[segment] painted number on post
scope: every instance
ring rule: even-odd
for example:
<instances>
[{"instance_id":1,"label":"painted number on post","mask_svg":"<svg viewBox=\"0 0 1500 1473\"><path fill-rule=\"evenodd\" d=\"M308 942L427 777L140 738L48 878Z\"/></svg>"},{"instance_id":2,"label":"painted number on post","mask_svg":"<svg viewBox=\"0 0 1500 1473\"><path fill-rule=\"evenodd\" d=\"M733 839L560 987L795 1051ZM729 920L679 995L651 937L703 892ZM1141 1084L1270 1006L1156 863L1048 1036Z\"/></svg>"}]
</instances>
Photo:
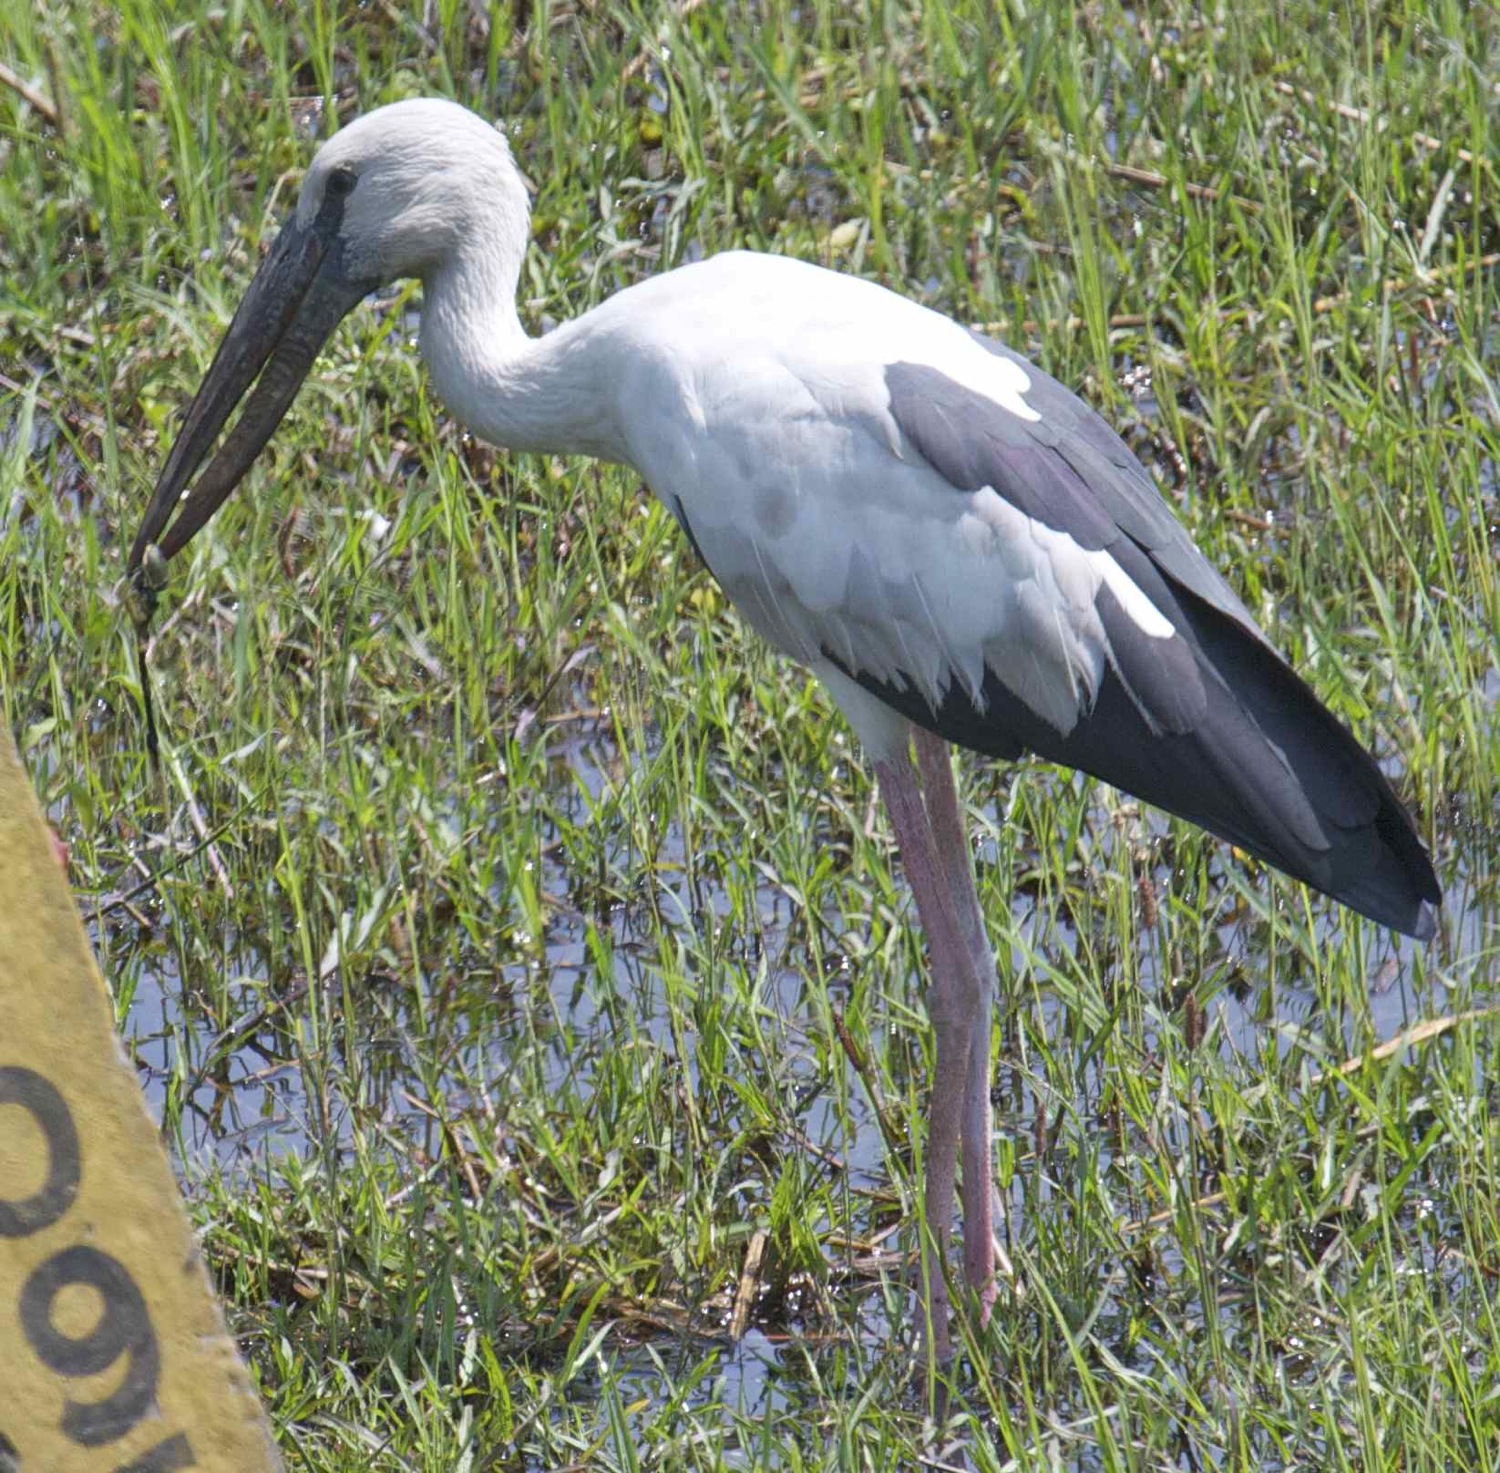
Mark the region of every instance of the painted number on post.
<instances>
[{"instance_id":1,"label":"painted number on post","mask_svg":"<svg viewBox=\"0 0 1500 1473\"><path fill-rule=\"evenodd\" d=\"M82 1448L101 1448L124 1437L154 1410L160 1371L160 1348L143 1295L126 1268L108 1253L83 1243L60 1249L36 1267L22 1287L18 1306L21 1326L31 1349L46 1368L67 1379L97 1376L124 1361L116 1389L98 1401L66 1400L60 1430ZM0 1106L16 1105L28 1112L47 1140L47 1176L35 1194L21 1200L0 1200L0 1238L28 1238L57 1224L70 1210L80 1188L82 1164L77 1127L62 1095L43 1075L23 1066L0 1066ZM168 1473L197 1466L188 1437L178 1433L126 1464L118 1465L114 1473ZM103 1306L94 1326L76 1336L60 1328L54 1316L60 1295L75 1286L93 1290Z\"/></svg>"}]
</instances>

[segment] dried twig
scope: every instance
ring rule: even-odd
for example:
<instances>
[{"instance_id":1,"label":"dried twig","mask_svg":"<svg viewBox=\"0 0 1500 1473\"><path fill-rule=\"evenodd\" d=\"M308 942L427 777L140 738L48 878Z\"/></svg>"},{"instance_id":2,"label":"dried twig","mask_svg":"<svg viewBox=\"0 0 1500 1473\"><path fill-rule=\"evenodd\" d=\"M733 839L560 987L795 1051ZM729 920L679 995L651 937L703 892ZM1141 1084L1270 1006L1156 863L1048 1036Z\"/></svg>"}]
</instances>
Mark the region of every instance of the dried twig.
<instances>
[{"instance_id":1,"label":"dried twig","mask_svg":"<svg viewBox=\"0 0 1500 1473\"><path fill-rule=\"evenodd\" d=\"M37 389L35 393L36 403L56 418L69 425L85 426L98 433L104 433L110 428L103 418L80 408L65 406L61 401ZM33 391L31 387L0 372L0 388L15 394L25 394ZM133 443L126 437L121 437L126 439L126 443Z\"/></svg>"},{"instance_id":2,"label":"dried twig","mask_svg":"<svg viewBox=\"0 0 1500 1473\"><path fill-rule=\"evenodd\" d=\"M1105 172L1113 176L1136 184L1155 189L1168 189L1174 183L1166 176L1154 171L1131 165L1109 161L1100 161ZM1213 187L1189 181L1182 181L1182 188L1191 197L1214 201L1224 198L1223 192ZM1259 208L1255 201L1236 195L1230 195L1231 199L1242 208L1253 211Z\"/></svg>"},{"instance_id":3,"label":"dried twig","mask_svg":"<svg viewBox=\"0 0 1500 1473\"><path fill-rule=\"evenodd\" d=\"M1458 275L1468 275L1500 265L1500 251L1469 261L1450 264L1426 270L1420 278L1388 278L1380 285L1387 294L1395 294L1416 288L1436 286L1448 278ZM1328 313L1349 302L1355 294L1352 290L1316 299L1313 304L1313 312L1320 315Z\"/></svg>"},{"instance_id":4,"label":"dried twig","mask_svg":"<svg viewBox=\"0 0 1500 1473\"><path fill-rule=\"evenodd\" d=\"M1259 533L1268 533L1283 536L1287 528L1278 524L1271 519L1230 507L1223 512L1225 518Z\"/></svg>"},{"instance_id":5,"label":"dried twig","mask_svg":"<svg viewBox=\"0 0 1500 1473\"><path fill-rule=\"evenodd\" d=\"M1071 315L1060 323L1054 319L1041 322L1034 319L1025 319L1021 325L1021 331L1027 334L1036 335L1045 327L1048 331L1056 330L1060 326L1070 333L1082 330L1086 324L1081 316ZM1146 313L1121 313L1111 315L1106 324L1109 330L1139 329L1147 326L1150 319ZM1008 322L981 322L972 324L974 331L982 334L1002 336L1011 330L1014 325Z\"/></svg>"},{"instance_id":6,"label":"dried twig","mask_svg":"<svg viewBox=\"0 0 1500 1473\"><path fill-rule=\"evenodd\" d=\"M60 129L60 114L56 105L47 97L4 63L0 63L0 84L10 88L25 100L53 129Z\"/></svg>"},{"instance_id":7,"label":"dried twig","mask_svg":"<svg viewBox=\"0 0 1500 1473\"><path fill-rule=\"evenodd\" d=\"M186 810L190 823L200 842L199 846L228 901L233 904L235 897L234 888L214 840L215 831L211 831L198 804L187 776L174 752L169 755L168 764L183 796Z\"/></svg>"},{"instance_id":8,"label":"dried twig","mask_svg":"<svg viewBox=\"0 0 1500 1473\"><path fill-rule=\"evenodd\" d=\"M1176 1214L1177 1209L1167 1208L1140 1219L1123 1224L1119 1230L1123 1233L1135 1233L1151 1227L1166 1225L1172 1221ZM1218 1191L1193 1200L1189 1205L1192 1211L1205 1210L1220 1206L1225 1202L1227 1193Z\"/></svg>"},{"instance_id":9,"label":"dried twig","mask_svg":"<svg viewBox=\"0 0 1500 1473\"><path fill-rule=\"evenodd\" d=\"M749 1326L750 1316L760 1284L761 1268L768 1236L765 1230L757 1229L748 1241L728 1330L730 1342L738 1342L744 1335Z\"/></svg>"},{"instance_id":10,"label":"dried twig","mask_svg":"<svg viewBox=\"0 0 1500 1473\"><path fill-rule=\"evenodd\" d=\"M1327 108L1341 118L1367 126L1373 123L1379 127L1384 127L1384 120L1377 120L1368 110L1347 104L1328 101L1319 97L1309 89L1301 88L1284 81L1274 83L1276 90L1283 95L1295 98L1310 106ZM1448 141L1419 131L1408 135L1414 143L1430 152L1441 152L1449 147ZM1455 157L1468 164L1478 163L1488 168L1491 161L1464 148L1457 148Z\"/></svg>"},{"instance_id":11,"label":"dried twig","mask_svg":"<svg viewBox=\"0 0 1500 1473\"><path fill-rule=\"evenodd\" d=\"M1500 1003L1441 1017L1419 1021L1367 1052L1350 1057L1332 1069L1314 1076L1309 1085L1315 1085L1335 1075L1350 1075L1367 1062L1382 1062L1409 1047L1430 1041L1466 1023L1500 1016Z\"/></svg>"}]
</instances>

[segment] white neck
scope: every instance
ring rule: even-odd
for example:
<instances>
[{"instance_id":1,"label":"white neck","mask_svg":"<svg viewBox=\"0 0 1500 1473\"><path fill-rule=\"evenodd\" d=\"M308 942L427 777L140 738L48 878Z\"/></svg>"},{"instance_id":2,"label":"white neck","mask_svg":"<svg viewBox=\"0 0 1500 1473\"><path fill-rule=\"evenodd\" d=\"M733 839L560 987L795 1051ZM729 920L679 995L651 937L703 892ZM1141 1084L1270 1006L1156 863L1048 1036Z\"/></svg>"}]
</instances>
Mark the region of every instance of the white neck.
<instances>
[{"instance_id":1,"label":"white neck","mask_svg":"<svg viewBox=\"0 0 1500 1473\"><path fill-rule=\"evenodd\" d=\"M496 219L492 229L472 232L461 248L425 277L420 345L434 389L452 414L481 439L503 448L553 454L585 454L608 460L623 460L623 440L615 424L600 343L588 333L584 317L538 339L527 337L517 314L515 298L526 241L524 218L518 231L509 219Z\"/></svg>"}]
</instances>

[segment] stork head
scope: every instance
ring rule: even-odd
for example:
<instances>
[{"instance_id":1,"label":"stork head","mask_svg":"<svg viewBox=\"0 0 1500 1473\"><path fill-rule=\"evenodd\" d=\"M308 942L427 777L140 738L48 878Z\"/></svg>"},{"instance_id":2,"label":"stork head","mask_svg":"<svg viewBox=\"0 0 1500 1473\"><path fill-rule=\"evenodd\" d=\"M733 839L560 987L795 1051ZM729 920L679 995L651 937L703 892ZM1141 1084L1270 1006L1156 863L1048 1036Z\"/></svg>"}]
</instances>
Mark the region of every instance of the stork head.
<instances>
[{"instance_id":1,"label":"stork head","mask_svg":"<svg viewBox=\"0 0 1500 1473\"><path fill-rule=\"evenodd\" d=\"M303 182L295 213L280 232L230 323L166 461L130 553L127 568L138 591L197 532L240 482L285 414L321 348L343 316L375 288L402 277L429 278L479 238L497 233L515 244L517 262L526 238L527 196L502 134L455 102L415 98L378 109L350 123L320 147ZM178 511L181 494L253 382L255 386L242 413Z\"/></svg>"},{"instance_id":2,"label":"stork head","mask_svg":"<svg viewBox=\"0 0 1500 1473\"><path fill-rule=\"evenodd\" d=\"M461 249L474 232L525 230L527 197L502 132L469 110L444 99L421 98L389 105L355 119L321 146L304 179L295 218L302 230L314 230L326 212L339 215L336 232L348 281L385 283L403 277L426 277Z\"/></svg>"}]
</instances>

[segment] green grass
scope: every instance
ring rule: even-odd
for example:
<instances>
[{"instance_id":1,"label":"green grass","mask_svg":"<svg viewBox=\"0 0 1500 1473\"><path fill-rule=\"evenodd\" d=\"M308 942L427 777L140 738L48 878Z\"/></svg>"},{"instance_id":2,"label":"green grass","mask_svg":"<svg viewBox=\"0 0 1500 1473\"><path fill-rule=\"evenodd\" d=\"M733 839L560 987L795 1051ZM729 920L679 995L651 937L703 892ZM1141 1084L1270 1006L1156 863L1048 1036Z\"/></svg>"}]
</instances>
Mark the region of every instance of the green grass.
<instances>
[{"instance_id":1,"label":"green grass","mask_svg":"<svg viewBox=\"0 0 1500 1473\"><path fill-rule=\"evenodd\" d=\"M1337 1073L1408 1022L1487 1008L1500 966L1500 423L1495 12L1451 3L1342 9L1038 4L564 5L103 5L0 0L0 61L58 106L55 124L0 86L0 700L73 861L73 879L213 1267L292 1469L396 1469L1045 1467L1439 1469L1484 1467L1499 1438L1500 1020L1483 1016ZM1449 897L1441 938L1407 946L1104 789L1044 769L965 765L984 901L1003 971L996 1100L1007 1240L1024 1289L967 1348L943 1426L910 1359L906 1265L930 1056L911 915L856 747L809 680L748 638L659 506L623 471L495 454L463 437L424 392L406 292L344 326L252 481L175 569L152 660L169 758L160 781L146 764L120 567L175 421L318 138L366 106L433 90L504 118L537 196L523 312L540 326L695 253L751 245L856 270L1006 336L1110 415L1281 647L1389 765L1431 845ZM743 1341L728 1331L750 1244L765 1246Z\"/></svg>"}]
</instances>

